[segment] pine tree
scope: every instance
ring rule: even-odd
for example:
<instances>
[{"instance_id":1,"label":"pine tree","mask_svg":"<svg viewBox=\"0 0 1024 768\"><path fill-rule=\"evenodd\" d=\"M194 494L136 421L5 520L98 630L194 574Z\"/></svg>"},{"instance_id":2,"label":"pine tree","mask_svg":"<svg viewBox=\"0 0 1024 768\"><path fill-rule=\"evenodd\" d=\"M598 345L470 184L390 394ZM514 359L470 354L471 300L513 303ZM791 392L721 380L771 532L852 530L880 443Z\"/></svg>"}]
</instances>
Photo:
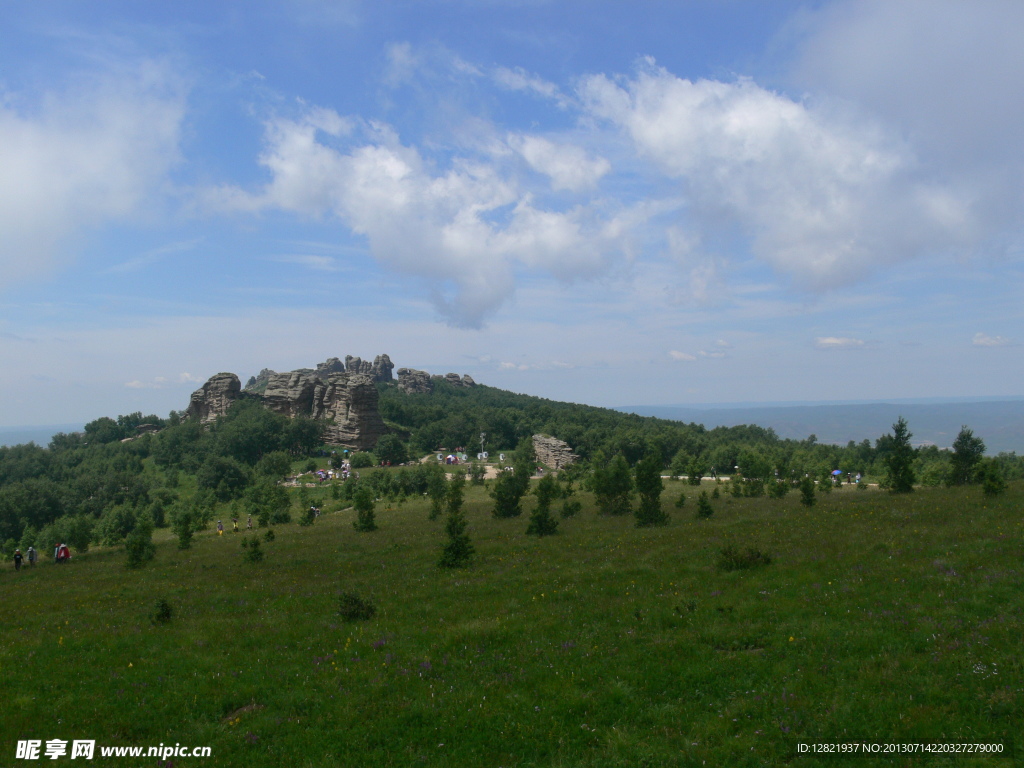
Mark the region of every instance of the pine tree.
<instances>
[{"instance_id":1,"label":"pine tree","mask_svg":"<svg viewBox=\"0 0 1024 768\"><path fill-rule=\"evenodd\" d=\"M949 482L950 485L965 485L974 482L985 450L985 445L982 439L974 436L973 431L966 426L963 426L953 444Z\"/></svg>"},{"instance_id":2,"label":"pine tree","mask_svg":"<svg viewBox=\"0 0 1024 768\"><path fill-rule=\"evenodd\" d=\"M558 522L551 514L550 509L552 502L560 496L561 492L554 476L549 473L539 481L534 491L537 501L536 507L531 515L526 534L541 536L552 535L557 532Z\"/></svg>"},{"instance_id":3,"label":"pine tree","mask_svg":"<svg viewBox=\"0 0 1024 768\"><path fill-rule=\"evenodd\" d=\"M370 532L377 529L375 521L375 504L374 493L372 489L366 485L361 485L356 491L354 499L354 504L357 514L357 519L353 524L356 530L362 532Z\"/></svg>"},{"instance_id":4,"label":"pine tree","mask_svg":"<svg viewBox=\"0 0 1024 768\"><path fill-rule=\"evenodd\" d=\"M445 529L448 536L448 540L443 549L439 565L448 568L464 567L470 563L474 553L474 549L466 532L467 522L462 512L463 494L465 479L464 475L456 474L448 484L447 503L448 512Z\"/></svg>"},{"instance_id":5,"label":"pine tree","mask_svg":"<svg viewBox=\"0 0 1024 768\"><path fill-rule=\"evenodd\" d=\"M597 505L601 513L611 515L624 515L630 513L633 488L632 476L625 458L619 453L614 458L602 466L600 458L595 462L596 466L591 481Z\"/></svg>"},{"instance_id":6,"label":"pine tree","mask_svg":"<svg viewBox=\"0 0 1024 768\"><path fill-rule=\"evenodd\" d=\"M914 490L913 485L915 478L913 469L914 451L910 443L912 435L909 431L906 420L901 416L893 426L893 436L890 453L886 458L887 474L885 484L894 493L908 493Z\"/></svg>"},{"instance_id":7,"label":"pine tree","mask_svg":"<svg viewBox=\"0 0 1024 768\"><path fill-rule=\"evenodd\" d=\"M714 510L711 504L706 491L701 491L698 498L697 509L697 517L703 519L709 518L714 514Z\"/></svg>"},{"instance_id":8,"label":"pine tree","mask_svg":"<svg viewBox=\"0 0 1024 768\"><path fill-rule=\"evenodd\" d=\"M668 516L661 508L661 495L663 488L663 483L661 477L662 461L659 452L652 449L636 466L634 473L636 489L640 497L639 504L635 513L637 527L663 526L667 524Z\"/></svg>"},{"instance_id":9,"label":"pine tree","mask_svg":"<svg viewBox=\"0 0 1024 768\"><path fill-rule=\"evenodd\" d=\"M816 502L815 487L815 483L811 476L806 476L800 481L799 488L801 495L801 503L808 507L814 506Z\"/></svg>"},{"instance_id":10,"label":"pine tree","mask_svg":"<svg viewBox=\"0 0 1024 768\"><path fill-rule=\"evenodd\" d=\"M190 549L193 534L193 518L191 512L185 508L179 507L172 517L172 531L178 538L178 548L183 550Z\"/></svg>"},{"instance_id":11,"label":"pine tree","mask_svg":"<svg viewBox=\"0 0 1024 768\"><path fill-rule=\"evenodd\" d=\"M125 548L128 556L126 564L127 568L139 568L143 563L153 559L155 554L155 546L152 541L153 524L151 516L147 514L139 515L135 526L125 539Z\"/></svg>"}]
</instances>

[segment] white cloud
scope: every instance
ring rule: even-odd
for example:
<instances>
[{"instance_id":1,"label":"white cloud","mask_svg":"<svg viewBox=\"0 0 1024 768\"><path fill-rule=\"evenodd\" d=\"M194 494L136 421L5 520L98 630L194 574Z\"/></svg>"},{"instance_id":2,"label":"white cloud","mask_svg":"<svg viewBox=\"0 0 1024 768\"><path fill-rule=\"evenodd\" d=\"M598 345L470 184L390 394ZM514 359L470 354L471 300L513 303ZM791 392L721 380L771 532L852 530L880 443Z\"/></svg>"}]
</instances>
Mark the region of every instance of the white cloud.
<instances>
[{"instance_id":1,"label":"white cloud","mask_svg":"<svg viewBox=\"0 0 1024 768\"><path fill-rule=\"evenodd\" d=\"M497 67L493 73L493 79L500 86L508 90L529 92L554 101L560 106L565 107L569 105L570 101L555 84L540 77L529 73L520 67L513 68Z\"/></svg>"},{"instance_id":2,"label":"white cloud","mask_svg":"<svg viewBox=\"0 0 1024 768\"><path fill-rule=\"evenodd\" d=\"M1013 346L1012 340L1002 336L990 336L984 333L980 332L974 335L972 342L973 346L990 347Z\"/></svg>"},{"instance_id":3,"label":"white cloud","mask_svg":"<svg viewBox=\"0 0 1024 768\"><path fill-rule=\"evenodd\" d=\"M567 144L552 142L541 137L517 134L509 136L508 144L521 155L534 170L550 177L553 189L562 190L579 191L595 187L600 179L611 170L611 164L603 157L591 158L583 148Z\"/></svg>"},{"instance_id":4,"label":"white cloud","mask_svg":"<svg viewBox=\"0 0 1024 768\"><path fill-rule=\"evenodd\" d=\"M674 350L667 352L670 358L676 361L689 362L697 360L697 357L691 354L686 353Z\"/></svg>"},{"instance_id":5,"label":"white cloud","mask_svg":"<svg viewBox=\"0 0 1024 768\"><path fill-rule=\"evenodd\" d=\"M679 181L695 212L691 226L700 229L702 221L749 235L754 254L799 283L821 289L858 274L865 268L915 256L931 248L965 241L971 230L971 217L963 201L952 191L916 180L914 156L895 134L867 121L768 91L749 80L730 82L680 79L649 61L631 80L614 80L601 74L584 79L579 92L589 112L627 133L639 153L652 163L654 171Z\"/></svg>"},{"instance_id":6,"label":"white cloud","mask_svg":"<svg viewBox=\"0 0 1024 768\"><path fill-rule=\"evenodd\" d=\"M824 350L857 349L865 346L865 342L859 339L847 337L817 337L814 343L816 348Z\"/></svg>"},{"instance_id":7,"label":"white cloud","mask_svg":"<svg viewBox=\"0 0 1024 768\"><path fill-rule=\"evenodd\" d=\"M177 162L179 136L184 113L183 91L166 66L151 62L133 62L130 72L109 72L69 84L64 92L51 91L35 96L7 93L0 100L0 232L0 264L6 284L53 268L66 252L68 244L84 231L138 213L142 205L166 179L167 172Z\"/></svg>"},{"instance_id":8,"label":"white cloud","mask_svg":"<svg viewBox=\"0 0 1024 768\"><path fill-rule=\"evenodd\" d=\"M542 270L567 281L604 272L613 255L621 250L627 219L601 216L582 204L562 211L537 207L533 195L493 163L455 156L446 170L438 169L415 149L401 144L388 125L366 124L364 142L342 151L321 141L319 126L305 119L275 118L266 124L266 144L259 161L271 172L271 181L256 193L229 186L210 191L207 199L216 207L246 211L278 208L309 216L335 216L367 238L374 257L401 273L426 280L437 308L452 324L478 328L513 292L516 267ZM601 161L585 159L582 170L559 167L549 171L563 179L575 173L573 184L602 171ZM318 121L326 120L320 109Z\"/></svg>"}]
</instances>

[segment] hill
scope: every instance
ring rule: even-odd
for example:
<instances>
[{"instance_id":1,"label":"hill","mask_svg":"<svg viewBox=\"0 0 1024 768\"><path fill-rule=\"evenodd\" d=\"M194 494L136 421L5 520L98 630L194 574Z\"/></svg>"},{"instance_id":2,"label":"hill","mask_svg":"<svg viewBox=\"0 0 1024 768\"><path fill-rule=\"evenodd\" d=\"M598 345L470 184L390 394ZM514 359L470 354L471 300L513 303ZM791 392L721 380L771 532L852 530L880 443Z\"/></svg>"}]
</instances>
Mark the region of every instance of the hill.
<instances>
[{"instance_id":1,"label":"hill","mask_svg":"<svg viewBox=\"0 0 1024 768\"><path fill-rule=\"evenodd\" d=\"M157 532L155 559L138 571L125 571L121 548L95 548L68 563L0 573L0 595L10 618L0 628L1 698L0 737L10 758L20 740L95 740L97 757L105 747L209 747L210 757L167 759L176 766L565 765L590 767L628 765L782 765L795 760L800 743L983 745L1007 755L1020 748L1019 638L1024 630L1024 610L1019 581L1024 490L1019 484L993 502L974 489L926 490L902 498L874 491L833 491L808 510L794 499L720 499L710 520L694 519L691 500L661 529L636 529L631 518L596 515L591 494L579 494L584 509L548 538L527 537L524 519L495 520L483 488L470 488L465 506L477 558L468 569L449 571L436 567L445 533L424 499L378 504L376 533L356 533L352 509L336 509L325 488L310 489L327 511L310 527L278 524L261 563L245 562L244 534L198 532L190 550L178 550L167 533ZM345 621L339 598L345 593L372 603L377 613L367 621ZM1003 766L983 753L957 764ZM695 489L670 482L665 501ZM767 559L725 558L754 549ZM152 757L132 764L168 765Z\"/></svg>"}]
</instances>

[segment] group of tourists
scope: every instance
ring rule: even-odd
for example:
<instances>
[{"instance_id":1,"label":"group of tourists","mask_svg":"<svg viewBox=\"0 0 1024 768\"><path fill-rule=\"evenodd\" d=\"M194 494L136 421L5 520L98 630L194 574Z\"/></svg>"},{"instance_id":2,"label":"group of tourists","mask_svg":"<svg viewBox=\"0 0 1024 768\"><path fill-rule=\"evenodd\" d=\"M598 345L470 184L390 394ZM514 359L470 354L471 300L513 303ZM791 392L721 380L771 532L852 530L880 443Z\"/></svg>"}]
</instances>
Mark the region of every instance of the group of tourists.
<instances>
[{"instance_id":1,"label":"group of tourists","mask_svg":"<svg viewBox=\"0 0 1024 768\"><path fill-rule=\"evenodd\" d=\"M20 571L23 564L27 559L29 567L34 567L38 560L38 551L30 545L24 555L20 549L16 549L14 553L14 566L16 571ZM54 564L62 564L68 562L72 558L70 550L66 544L62 543L58 543L54 545Z\"/></svg>"}]
</instances>

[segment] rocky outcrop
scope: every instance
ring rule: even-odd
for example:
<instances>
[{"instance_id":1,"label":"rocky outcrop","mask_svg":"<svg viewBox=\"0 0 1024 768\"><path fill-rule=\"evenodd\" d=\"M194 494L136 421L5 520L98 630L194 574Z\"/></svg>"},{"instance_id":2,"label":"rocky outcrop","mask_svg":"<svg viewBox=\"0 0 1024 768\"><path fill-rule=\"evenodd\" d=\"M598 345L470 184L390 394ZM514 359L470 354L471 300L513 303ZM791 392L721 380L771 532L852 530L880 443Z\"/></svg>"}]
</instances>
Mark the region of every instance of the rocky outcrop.
<instances>
[{"instance_id":1,"label":"rocky outcrop","mask_svg":"<svg viewBox=\"0 0 1024 768\"><path fill-rule=\"evenodd\" d=\"M472 387L476 386L476 383L468 374L461 377L455 373L448 373L442 376L440 375L435 375L431 376L431 379L441 381L442 380L455 387Z\"/></svg>"},{"instance_id":2,"label":"rocky outcrop","mask_svg":"<svg viewBox=\"0 0 1024 768\"><path fill-rule=\"evenodd\" d=\"M388 430L380 415L378 407L379 395L373 378L369 375L345 373L331 375L326 381L317 380L313 401L312 418L332 421L325 430L325 441L332 444L338 444L359 450L371 450Z\"/></svg>"},{"instance_id":3,"label":"rocky outcrop","mask_svg":"<svg viewBox=\"0 0 1024 768\"><path fill-rule=\"evenodd\" d=\"M550 436L538 434L532 436L533 447L539 462L553 469L561 469L578 460L579 456L573 453L567 443Z\"/></svg>"},{"instance_id":4,"label":"rocky outcrop","mask_svg":"<svg viewBox=\"0 0 1024 768\"><path fill-rule=\"evenodd\" d=\"M250 379L243 392L237 375L229 373L218 373L193 394L185 415L206 424L223 415L234 402L243 397L257 400L270 410L292 418L303 417L326 421L325 441L357 450L371 450L388 430L379 414L377 382L391 383L394 366L387 354L376 356L372 363L348 355L343 363L338 357L329 358L314 369L304 368L281 374L266 368ZM431 393L434 388L433 379L442 379L452 386L463 387L477 386L472 378L451 373L441 377L413 369L398 369L398 388L406 393Z\"/></svg>"},{"instance_id":5,"label":"rocky outcrop","mask_svg":"<svg viewBox=\"0 0 1024 768\"><path fill-rule=\"evenodd\" d=\"M230 373L221 373L214 376L192 395L186 416L207 424L224 414L233 403L242 397L257 399L267 408L290 418L304 417L327 421L325 441L356 450L371 450L387 431L379 412L376 379L390 380L393 365L386 355L380 355L371 363L364 363L357 358L350 358L355 370L367 370L367 374L345 371L346 366L337 358L331 358L317 366L317 370L305 369L282 373L265 369L251 379L243 395L237 375Z\"/></svg>"},{"instance_id":6,"label":"rocky outcrop","mask_svg":"<svg viewBox=\"0 0 1024 768\"><path fill-rule=\"evenodd\" d=\"M345 372L352 374L361 374L369 376L374 382L389 382L393 381L392 371L394 366L387 354L375 356L374 362L364 361L357 357L346 356L344 367Z\"/></svg>"},{"instance_id":7,"label":"rocky outcrop","mask_svg":"<svg viewBox=\"0 0 1024 768\"><path fill-rule=\"evenodd\" d=\"M258 375L250 377L245 386L244 390L254 390L263 391L268 383L270 376L274 374L275 372L267 368L265 368L260 371Z\"/></svg>"},{"instance_id":8,"label":"rocky outcrop","mask_svg":"<svg viewBox=\"0 0 1024 768\"><path fill-rule=\"evenodd\" d=\"M332 374L345 372L345 365L338 357L332 357L316 366L316 374L323 379Z\"/></svg>"},{"instance_id":9,"label":"rocky outcrop","mask_svg":"<svg viewBox=\"0 0 1024 768\"><path fill-rule=\"evenodd\" d=\"M424 371L406 368L400 368L398 371L398 388L402 391L411 394L415 394L419 393L426 394L433 391L433 383L430 374Z\"/></svg>"},{"instance_id":10,"label":"rocky outcrop","mask_svg":"<svg viewBox=\"0 0 1024 768\"><path fill-rule=\"evenodd\" d=\"M241 386L239 378L233 373L222 372L213 376L199 389L193 393L185 413L186 418L196 419L205 424L212 422L225 413L231 405L241 397Z\"/></svg>"},{"instance_id":11,"label":"rocky outcrop","mask_svg":"<svg viewBox=\"0 0 1024 768\"><path fill-rule=\"evenodd\" d=\"M314 373L302 371L295 371L288 373L272 373L263 394L263 403L268 408L291 418L312 416L314 408L314 394L320 380Z\"/></svg>"}]
</instances>

